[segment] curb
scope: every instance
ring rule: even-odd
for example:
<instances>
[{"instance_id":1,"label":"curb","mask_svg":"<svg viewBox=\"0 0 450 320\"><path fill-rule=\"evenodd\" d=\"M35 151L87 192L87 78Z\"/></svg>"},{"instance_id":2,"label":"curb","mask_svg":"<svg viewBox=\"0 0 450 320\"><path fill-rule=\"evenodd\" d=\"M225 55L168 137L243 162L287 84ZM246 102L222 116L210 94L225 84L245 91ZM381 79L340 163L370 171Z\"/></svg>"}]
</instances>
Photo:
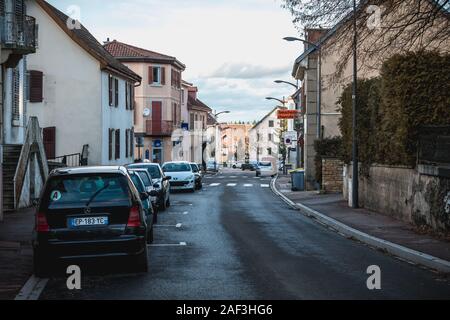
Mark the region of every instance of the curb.
<instances>
[{"instance_id":1,"label":"curb","mask_svg":"<svg viewBox=\"0 0 450 320\"><path fill-rule=\"evenodd\" d=\"M271 180L271 187L272 191L291 207L300 211L308 217L315 219L321 223L334 230L345 235L347 237L351 237L368 245L385 251L395 256L414 263L433 269L442 273L450 273L450 262L397 244L375 237L353 228L323 214L304 205L295 203L280 192L276 187L278 176Z\"/></svg>"}]
</instances>

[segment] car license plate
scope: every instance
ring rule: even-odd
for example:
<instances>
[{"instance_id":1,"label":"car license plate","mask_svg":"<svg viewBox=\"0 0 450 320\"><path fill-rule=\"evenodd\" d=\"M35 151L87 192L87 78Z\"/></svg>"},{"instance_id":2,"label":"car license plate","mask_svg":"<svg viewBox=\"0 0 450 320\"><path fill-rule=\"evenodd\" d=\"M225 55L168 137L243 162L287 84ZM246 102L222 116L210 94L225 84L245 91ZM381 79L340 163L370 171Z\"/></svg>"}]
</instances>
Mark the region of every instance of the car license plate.
<instances>
[{"instance_id":1,"label":"car license plate","mask_svg":"<svg viewBox=\"0 0 450 320\"><path fill-rule=\"evenodd\" d=\"M74 218L70 218L69 221L69 226L73 228L87 226L99 226L108 225L109 220L107 216L103 216L99 217L92 217Z\"/></svg>"}]
</instances>

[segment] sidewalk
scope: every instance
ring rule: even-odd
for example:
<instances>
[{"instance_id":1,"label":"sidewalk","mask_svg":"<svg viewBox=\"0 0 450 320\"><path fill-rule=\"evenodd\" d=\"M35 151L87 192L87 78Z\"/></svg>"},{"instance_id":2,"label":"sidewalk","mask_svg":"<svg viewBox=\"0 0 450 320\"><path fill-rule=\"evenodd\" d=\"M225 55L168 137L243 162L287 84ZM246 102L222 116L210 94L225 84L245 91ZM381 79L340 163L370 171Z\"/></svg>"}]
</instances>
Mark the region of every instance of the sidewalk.
<instances>
[{"instance_id":1,"label":"sidewalk","mask_svg":"<svg viewBox=\"0 0 450 320\"><path fill-rule=\"evenodd\" d=\"M34 208L27 208L11 214L5 214L4 221L0 223L0 300L13 300L20 290L32 274L32 258L31 237L34 224Z\"/></svg>"},{"instance_id":2,"label":"sidewalk","mask_svg":"<svg viewBox=\"0 0 450 320\"><path fill-rule=\"evenodd\" d=\"M345 225L374 237L384 240L448 261L450 261L450 243L449 239L439 239L431 235L423 234L416 231L413 226L407 223L382 214L364 209L353 209L348 206L348 202L344 200L341 194L320 194L316 191L300 192L295 192L291 191L290 176L279 176L275 184L276 189L295 204L300 204L316 211Z\"/></svg>"}]
</instances>

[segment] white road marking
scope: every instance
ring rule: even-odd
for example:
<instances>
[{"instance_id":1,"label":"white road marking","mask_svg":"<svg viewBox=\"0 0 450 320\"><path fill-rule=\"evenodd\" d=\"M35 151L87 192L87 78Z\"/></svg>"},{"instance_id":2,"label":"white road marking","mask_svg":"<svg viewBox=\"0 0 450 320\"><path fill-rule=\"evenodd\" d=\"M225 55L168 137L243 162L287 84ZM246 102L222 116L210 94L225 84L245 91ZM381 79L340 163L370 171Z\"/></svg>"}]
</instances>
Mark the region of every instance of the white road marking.
<instances>
[{"instance_id":1,"label":"white road marking","mask_svg":"<svg viewBox=\"0 0 450 320\"><path fill-rule=\"evenodd\" d=\"M261 179L261 177L254 177L254 179Z\"/></svg>"},{"instance_id":2,"label":"white road marking","mask_svg":"<svg viewBox=\"0 0 450 320\"><path fill-rule=\"evenodd\" d=\"M190 212L186 211L183 211L185 212L169 212L169 214L180 215L186 215Z\"/></svg>"},{"instance_id":3,"label":"white road marking","mask_svg":"<svg viewBox=\"0 0 450 320\"><path fill-rule=\"evenodd\" d=\"M179 223L175 225L165 225L155 224L154 227L161 228L169 228L173 227L177 228L181 228L182 224L180 223Z\"/></svg>"},{"instance_id":4,"label":"white road marking","mask_svg":"<svg viewBox=\"0 0 450 320\"><path fill-rule=\"evenodd\" d=\"M43 278L39 278L33 275L32 275L22 288L19 293L15 298L15 300L38 300L40 295L44 289L49 279Z\"/></svg>"},{"instance_id":5,"label":"white road marking","mask_svg":"<svg viewBox=\"0 0 450 320\"><path fill-rule=\"evenodd\" d=\"M177 228L181 228L182 226L181 222L180 224L179 222L178 225L177 223L175 227Z\"/></svg>"},{"instance_id":6,"label":"white road marking","mask_svg":"<svg viewBox=\"0 0 450 320\"><path fill-rule=\"evenodd\" d=\"M229 187L234 187L238 184L234 183L230 183L226 185Z\"/></svg>"},{"instance_id":7,"label":"white road marking","mask_svg":"<svg viewBox=\"0 0 450 320\"><path fill-rule=\"evenodd\" d=\"M213 183L209 185L212 187L220 186L220 183Z\"/></svg>"},{"instance_id":8,"label":"white road marking","mask_svg":"<svg viewBox=\"0 0 450 320\"><path fill-rule=\"evenodd\" d=\"M244 187L253 187L253 184L244 184Z\"/></svg>"},{"instance_id":9,"label":"white road marking","mask_svg":"<svg viewBox=\"0 0 450 320\"><path fill-rule=\"evenodd\" d=\"M268 188L271 186L268 184L261 184L261 187L264 188Z\"/></svg>"},{"instance_id":10,"label":"white road marking","mask_svg":"<svg viewBox=\"0 0 450 320\"><path fill-rule=\"evenodd\" d=\"M236 176L230 176L230 178L234 179L238 177Z\"/></svg>"},{"instance_id":11,"label":"white road marking","mask_svg":"<svg viewBox=\"0 0 450 320\"><path fill-rule=\"evenodd\" d=\"M183 246L187 246L187 243L185 242L180 242L177 244L149 244L146 246L151 247L172 247Z\"/></svg>"}]
</instances>

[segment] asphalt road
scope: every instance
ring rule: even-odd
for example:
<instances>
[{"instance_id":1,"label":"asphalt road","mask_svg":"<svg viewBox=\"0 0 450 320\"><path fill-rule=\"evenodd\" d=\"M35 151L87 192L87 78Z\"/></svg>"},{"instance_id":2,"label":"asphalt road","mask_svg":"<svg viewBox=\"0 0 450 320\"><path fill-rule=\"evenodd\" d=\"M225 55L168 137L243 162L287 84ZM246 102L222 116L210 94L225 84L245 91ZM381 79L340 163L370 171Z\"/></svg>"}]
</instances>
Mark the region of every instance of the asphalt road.
<instances>
[{"instance_id":1,"label":"asphalt road","mask_svg":"<svg viewBox=\"0 0 450 320\"><path fill-rule=\"evenodd\" d=\"M257 179L253 173L236 170L226 170L221 174L204 179L205 189L195 193L178 193L172 195L172 208L159 215L159 225L155 230L155 243L149 247L150 271L146 274L135 274L130 272L126 261L104 261L82 265L82 290L68 291L63 272L50 280L40 299L263 299L267 300L288 299L415 299L450 298L450 280L432 272L399 260L335 233L290 208L270 191L270 178ZM365 273L369 265L378 265L381 270L381 290L368 290L366 282L369 275Z\"/></svg>"}]
</instances>

